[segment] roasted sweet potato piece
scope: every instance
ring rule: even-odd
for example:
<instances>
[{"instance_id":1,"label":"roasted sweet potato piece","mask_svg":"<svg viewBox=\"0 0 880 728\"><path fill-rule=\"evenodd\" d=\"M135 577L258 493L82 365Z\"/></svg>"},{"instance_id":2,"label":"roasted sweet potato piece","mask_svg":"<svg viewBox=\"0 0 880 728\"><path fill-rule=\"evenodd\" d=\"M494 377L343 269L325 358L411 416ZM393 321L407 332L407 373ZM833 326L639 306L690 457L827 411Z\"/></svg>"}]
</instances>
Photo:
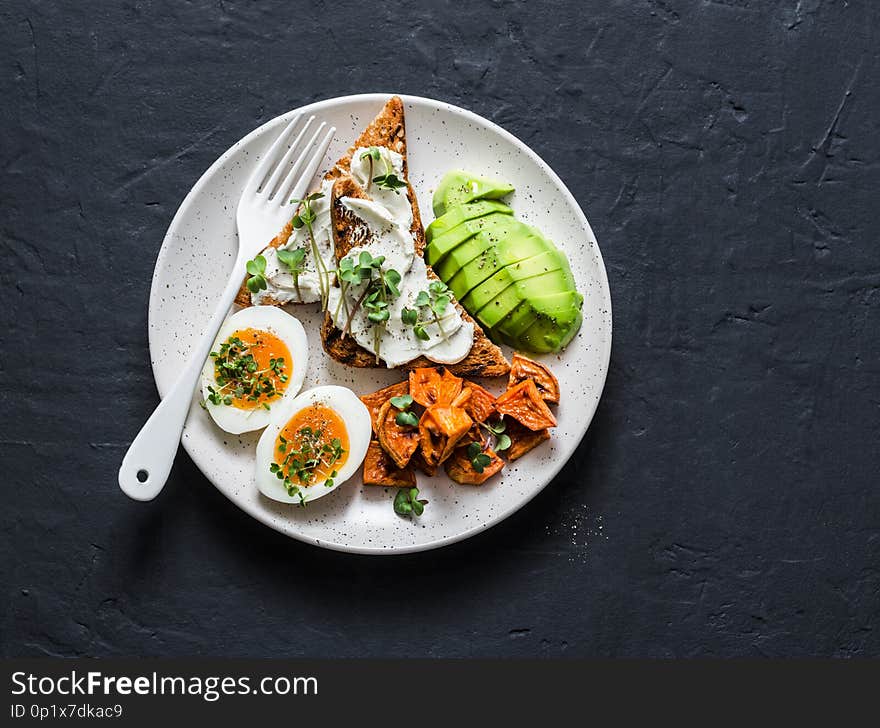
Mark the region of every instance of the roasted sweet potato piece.
<instances>
[{"instance_id":1,"label":"roasted sweet potato piece","mask_svg":"<svg viewBox=\"0 0 880 728\"><path fill-rule=\"evenodd\" d=\"M505 433L510 437L511 443L510 447L502 453L508 460L513 461L524 455L543 442L550 438L550 431L546 428L540 430L534 431L521 424L517 421L510 417L505 419L506 425Z\"/></svg>"},{"instance_id":2,"label":"roasted sweet potato piece","mask_svg":"<svg viewBox=\"0 0 880 728\"><path fill-rule=\"evenodd\" d=\"M466 409L467 406L470 401L472 395L472 391L469 387L464 387L453 400L449 406L456 408Z\"/></svg>"},{"instance_id":3,"label":"roasted sweet potato piece","mask_svg":"<svg viewBox=\"0 0 880 728\"><path fill-rule=\"evenodd\" d=\"M499 413L510 416L532 430L538 430L556 426L556 418L542 398L533 379L529 378L507 390L496 399L495 407Z\"/></svg>"},{"instance_id":4,"label":"roasted sweet potato piece","mask_svg":"<svg viewBox=\"0 0 880 728\"><path fill-rule=\"evenodd\" d=\"M471 443L476 442L480 443L481 447L486 443L487 439L486 433L484 431L477 422L474 422L469 429L456 444L456 448L465 447Z\"/></svg>"},{"instance_id":5,"label":"roasted sweet potato piece","mask_svg":"<svg viewBox=\"0 0 880 728\"><path fill-rule=\"evenodd\" d=\"M512 388L526 379L530 378L534 380L539 393L546 402L559 403L560 399L560 390L558 380L545 364L532 360L518 353L514 353L509 378L508 388Z\"/></svg>"},{"instance_id":6,"label":"roasted sweet potato piece","mask_svg":"<svg viewBox=\"0 0 880 728\"><path fill-rule=\"evenodd\" d=\"M398 411L389 400L381 407L377 416L377 430L379 443L385 451L392 459L398 468L405 468L413 454L419 445L420 435L418 426L403 425L397 425L396 418Z\"/></svg>"},{"instance_id":7,"label":"roasted sweet potato piece","mask_svg":"<svg viewBox=\"0 0 880 728\"><path fill-rule=\"evenodd\" d=\"M465 384L465 390L471 390L471 395L470 399L464 406L465 411L477 422L486 422L495 412L495 398L491 393L481 386L472 382L468 381Z\"/></svg>"},{"instance_id":8,"label":"roasted sweet potato piece","mask_svg":"<svg viewBox=\"0 0 880 728\"><path fill-rule=\"evenodd\" d=\"M437 405L428 408L422 416L419 424L421 453L428 467L435 467L444 462L452 453L457 443L468 431L474 422L462 408Z\"/></svg>"},{"instance_id":9,"label":"roasted sweet potato piece","mask_svg":"<svg viewBox=\"0 0 880 728\"><path fill-rule=\"evenodd\" d=\"M404 395L409 393L409 382L405 380L396 384L381 389L371 394L361 396L360 399L366 406L370 413L371 422L374 435L378 435L377 424L377 416L379 411L382 406L393 397Z\"/></svg>"},{"instance_id":10,"label":"roasted sweet potato piece","mask_svg":"<svg viewBox=\"0 0 880 728\"><path fill-rule=\"evenodd\" d=\"M427 463L421 451L422 450L417 450L411 459L411 466L413 466L430 477L432 477L436 474L438 467L437 463L432 465Z\"/></svg>"},{"instance_id":11,"label":"roasted sweet potato piece","mask_svg":"<svg viewBox=\"0 0 880 728\"><path fill-rule=\"evenodd\" d=\"M363 466L363 481L365 485L369 485L389 487L412 487L416 485L416 478L411 466L401 469L397 468L394 462L384 450L378 441L374 439L370 442Z\"/></svg>"},{"instance_id":12,"label":"roasted sweet potato piece","mask_svg":"<svg viewBox=\"0 0 880 728\"><path fill-rule=\"evenodd\" d=\"M449 406L461 392L464 380L456 376L443 367L414 368L409 374L409 383L410 393L414 400L426 408L436 404Z\"/></svg>"},{"instance_id":13,"label":"roasted sweet potato piece","mask_svg":"<svg viewBox=\"0 0 880 728\"><path fill-rule=\"evenodd\" d=\"M504 466L504 462L492 449L485 449L482 453L490 458L490 462L484 466L482 472L477 472L473 465L467 447L456 448L452 457L445 462L445 471L453 481L462 484L479 485L500 471Z\"/></svg>"}]
</instances>

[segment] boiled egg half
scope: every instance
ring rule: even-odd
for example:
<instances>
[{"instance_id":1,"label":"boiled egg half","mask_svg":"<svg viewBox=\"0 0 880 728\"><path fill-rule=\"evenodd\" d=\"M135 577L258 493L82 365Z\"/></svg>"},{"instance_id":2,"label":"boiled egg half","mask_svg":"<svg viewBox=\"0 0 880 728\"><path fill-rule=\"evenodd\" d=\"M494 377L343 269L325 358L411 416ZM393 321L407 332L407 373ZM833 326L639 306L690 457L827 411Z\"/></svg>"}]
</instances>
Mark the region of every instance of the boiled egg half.
<instances>
[{"instance_id":1,"label":"boiled egg half","mask_svg":"<svg viewBox=\"0 0 880 728\"><path fill-rule=\"evenodd\" d=\"M371 421L367 408L353 392L345 387L329 385L311 389L288 401L284 401L272 414L270 424L261 435L256 452L256 484L261 494L278 501L303 505L331 492L354 475L365 457L371 437Z\"/></svg>"},{"instance_id":2,"label":"boiled egg half","mask_svg":"<svg viewBox=\"0 0 880 728\"><path fill-rule=\"evenodd\" d=\"M240 310L228 318L221 328L202 371L201 390L205 408L218 426L229 433L236 434L262 429L268 425L273 411L295 398L301 389L308 364L308 341L302 325L296 318L273 306L255 306Z\"/></svg>"}]
</instances>

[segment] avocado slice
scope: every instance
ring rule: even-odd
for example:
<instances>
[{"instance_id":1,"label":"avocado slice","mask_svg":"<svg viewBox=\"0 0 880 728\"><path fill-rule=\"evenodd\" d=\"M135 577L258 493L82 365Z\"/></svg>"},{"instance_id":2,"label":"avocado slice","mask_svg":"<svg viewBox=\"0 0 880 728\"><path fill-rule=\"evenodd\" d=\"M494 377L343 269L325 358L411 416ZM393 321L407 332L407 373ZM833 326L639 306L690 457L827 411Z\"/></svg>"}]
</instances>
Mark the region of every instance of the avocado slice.
<instances>
[{"instance_id":1,"label":"avocado slice","mask_svg":"<svg viewBox=\"0 0 880 728\"><path fill-rule=\"evenodd\" d=\"M479 256L483 256L488 247L483 235L479 233L471 237L454 249L434 267L435 272L445 281L451 280L465 265Z\"/></svg>"},{"instance_id":2,"label":"avocado slice","mask_svg":"<svg viewBox=\"0 0 880 728\"><path fill-rule=\"evenodd\" d=\"M475 237L472 237L466 242L454 250L452 254L448 255L441 261L437 264L433 265L433 269L443 281L448 281L457 273L461 270L462 265L467 263L484 253L484 247L478 243L474 244Z\"/></svg>"},{"instance_id":3,"label":"avocado slice","mask_svg":"<svg viewBox=\"0 0 880 728\"><path fill-rule=\"evenodd\" d=\"M482 230L490 220L499 217L513 217L492 213L463 222L450 230L438 236L434 237L425 250L425 258L429 265L436 266L444 259L446 255Z\"/></svg>"},{"instance_id":4,"label":"avocado slice","mask_svg":"<svg viewBox=\"0 0 880 728\"><path fill-rule=\"evenodd\" d=\"M458 205L471 202L478 199L498 199L513 192L514 188L506 182L475 176L460 170L452 170L442 178L433 196L433 210L435 217L440 217L448 210Z\"/></svg>"},{"instance_id":5,"label":"avocado slice","mask_svg":"<svg viewBox=\"0 0 880 728\"><path fill-rule=\"evenodd\" d=\"M462 298L470 291L501 269L547 252L555 252L555 248L536 230L510 217L511 222L503 230L496 227L488 228L451 252L444 261L455 260L458 271L451 265L447 267L454 273L447 283L456 296Z\"/></svg>"},{"instance_id":6,"label":"avocado slice","mask_svg":"<svg viewBox=\"0 0 880 728\"><path fill-rule=\"evenodd\" d=\"M451 275L453 275L470 260L496 246L507 246L510 239L516 238L528 232L524 225L512 216L504 215L489 215L479 219L479 221L487 221L476 234L464 241L449 252L442 262L453 261L457 267L451 268Z\"/></svg>"},{"instance_id":7,"label":"avocado slice","mask_svg":"<svg viewBox=\"0 0 880 728\"><path fill-rule=\"evenodd\" d=\"M521 289L514 285L510 285L502 291L476 313L482 325L491 330L522 306L528 306L528 302L523 298Z\"/></svg>"},{"instance_id":8,"label":"avocado slice","mask_svg":"<svg viewBox=\"0 0 880 728\"><path fill-rule=\"evenodd\" d=\"M523 297L521 287L510 286L478 311L476 315L494 332L514 337L523 332L534 322L539 314L555 315L557 311L564 310L573 305L580 307L581 301L580 295L575 291L567 291L536 297Z\"/></svg>"},{"instance_id":9,"label":"avocado slice","mask_svg":"<svg viewBox=\"0 0 880 728\"><path fill-rule=\"evenodd\" d=\"M492 325L490 334L495 340L514 341L532 325L536 319L536 311L529 301L523 299L509 314Z\"/></svg>"},{"instance_id":10,"label":"avocado slice","mask_svg":"<svg viewBox=\"0 0 880 728\"><path fill-rule=\"evenodd\" d=\"M463 222L474 219L493 212L512 215L512 209L502 203L492 200L484 200L457 206L436 219L425 229L426 239L429 243L435 238L451 230Z\"/></svg>"},{"instance_id":11,"label":"avocado slice","mask_svg":"<svg viewBox=\"0 0 880 728\"><path fill-rule=\"evenodd\" d=\"M563 270L554 270L540 273L536 275L513 282L476 313L475 317L488 332L493 332L492 325L503 319L503 314L516 308L516 299L522 302L527 300L530 290L542 290L558 288L565 284Z\"/></svg>"},{"instance_id":12,"label":"avocado slice","mask_svg":"<svg viewBox=\"0 0 880 728\"><path fill-rule=\"evenodd\" d=\"M556 351L569 342L580 326L582 321L581 309L584 297L576 291L567 258L560 253L561 271L565 280L561 285L538 286L532 283L526 294L524 303L512 311L508 317L494 324L493 332L503 341L514 347L542 352L546 351L545 345L535 341L545 342L547 346L553 347L555 342L561 342L558 348L550 348L549 351ZM533 349L534 345L543 346L539 349Z\"/></svg>"},{"instance_id":13,"label":"avocado slice","mask_svg":"<svg viewBox=\"0 0 880 728\"><path fill-rule=\"evenodd\" d=\"M515 345L539 353L551 353L559 350L568 344L580 328L582 321L582 314L580 308L570 311L568 316L561 314L554 316L540 315L537 319L524 333L517 337Z\"/></svg>"},{"instance_id":14,"label":"avocado slice","mask_svg":"<svg viewBox=\"0 0 880 728\"><path fill-rule=\"evenodd\" d=\"M459 298L466 309L478 311L511 284L548 273L559 271L558 282L554 288L538 288L531 285L526 288L527 292L534 294L564 290L573 284L568 266L561 253L555 248L500 268L496 272Z\"/></svg>"},{"instance_id":15,"label":"avocado slice","mask_svg":"<svg viewBox=\"0 0 880 728\"><path fill-rule=\"evenodd\" d=\"M524 301L514 308L507 316L496 323L490 324L494 334L516 342L519 346L519 338L542 316L551 318L559 322L560 327L570 325L575 319L582 306L583 298L577 291L569 290L563 292L530 298Z\"/></svg>"},{"instance_id":16,"label":"avocado slice","mask_svg":"<svg viewBox=\"0 0 880 728\"><path fill-rule=\"evenodd\" d=\"M460 246L469 242L477 235L482 232L489 232L482 239L483 248L493 243L523 224L514 218L512 214L491 212L480 217L465 221L443 234L435 237L428 246L425 253L427 262L433 266L444 260L447 255L456 250Z\"/></svg>"}]
</instances>

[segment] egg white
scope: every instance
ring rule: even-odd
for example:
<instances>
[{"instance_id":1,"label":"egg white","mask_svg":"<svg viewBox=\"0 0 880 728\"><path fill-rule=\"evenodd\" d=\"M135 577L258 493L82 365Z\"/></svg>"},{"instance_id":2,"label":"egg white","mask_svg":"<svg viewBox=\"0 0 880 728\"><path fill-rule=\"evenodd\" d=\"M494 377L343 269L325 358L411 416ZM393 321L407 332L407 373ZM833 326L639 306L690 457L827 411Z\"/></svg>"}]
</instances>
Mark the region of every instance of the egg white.
<instances>
[{"instance_id":1,"label":"egg white","mask_svg":"<svg viewBox=\"0 0 880 728\"><path fill-rule=\"evenodd\" d=\"M281 480L268 469L275 459L275 448L278 435L292 418L303 409L318 403L334 411L343 421L346 428L349 442L348 453L345 462L338 470L333 486L327 487L323 481L315 481L311 486L299 488L305 503L321 497L334 490L354 475L364 460L371 437L371 425L369 412L364 404L349 388L333 385L326 385L307 390L295 398L284 402L271 413L271 421L260 437L256 452L256 483L260 492L267 497L285 503L301 503L299 495L289 496Z\"/></svg>"},{"instance_id":2,"label":"egg white","mask_svg":"<svg viewBox=\"0 0 880 728\"><path fill-rule=\"evenodd\" d=\"M308 340L303 327L298 319L274 306L254 306L237 311L225 321L212 347L215 352L236 330L253 329L270 332L284 342L290 352L292 362L288 362L288 366L292 366L286 388L281 397L269 401L270 410L259 407L252 410L244 410L233 406L212 404L208 399L208 385L216 387L214 360L209 357L203 368L201 378L201 389L206 408L216 424L227 433L236 434L262 429L268 425L273 411L281 406L284 402L293 400L301 390L308 364Z\"/></svg>"}]
</instances>

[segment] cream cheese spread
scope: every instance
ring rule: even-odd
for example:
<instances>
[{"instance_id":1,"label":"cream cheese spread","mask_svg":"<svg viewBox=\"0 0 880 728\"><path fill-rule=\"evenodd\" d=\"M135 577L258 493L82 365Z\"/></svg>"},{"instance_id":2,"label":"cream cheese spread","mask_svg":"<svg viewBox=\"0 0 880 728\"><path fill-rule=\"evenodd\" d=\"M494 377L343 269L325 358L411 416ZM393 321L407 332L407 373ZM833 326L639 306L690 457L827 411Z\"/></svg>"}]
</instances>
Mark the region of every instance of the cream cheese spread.
<instances>
[{"instance_id":1,"label":"cream cheese spread","mask_svg":"<svg viewBox=\"0 0 880 728\"><path fill-rule=\"evenodd\" d=\"M367 251L373 258L384 257L381 268L384 273L393 270L400 274L399 295L388 300L389 317L383 324L373 324L368 318L368 311L358 303L369 283L353 284L330 288L329 310L335 326L351 335L360 346L380 356L390 368L401 366L421 356L439 364L453 364L468 356L473 344L474 325L464 321L458 309L450 303L436 322L427 307L416 308L416 298L421 291L428 292L431 281L425 262L415 251L415 242L411 230L413 219L407 188L388 189L378 185L370 178L391 172L404 182L402 155L384 147L373 147L379 151L379 160L371 159L366 148L358 148L353 155L351 165L352 178L370 195L370 200L341 197L342 206L357 219L359 233L354 237L359 243L344 258L357 261L362 251ZM413 326L403 323L402 316L404 308L417 309L422 320L423 339L416 336Z\"/></svg>"},{"instance_id":2,"label":"cream cheese spread","mask_svg":"<svg viewBox=\"0 0 880 728\"><path fill-rule=\"evenodd\" d=\"M288 267L279 261L276 248L269 247L262 254L266 260L266 269L264 274L267 284L266 288L250 295L253 305L261 305L268 300L284 304L291 303L312 303L321 301L321 275L327 278L326 287L332 285L336 263L330 216L330 199L333 180L325 180L320 188L324 196L311 201L310 207L316 217L312 225L315 244L323 265L316 261L307 226L294 229L286 244L279 250L292 250L303 248L305 252L302 269L297 280Z\"/></svg>"}]
</instances>

